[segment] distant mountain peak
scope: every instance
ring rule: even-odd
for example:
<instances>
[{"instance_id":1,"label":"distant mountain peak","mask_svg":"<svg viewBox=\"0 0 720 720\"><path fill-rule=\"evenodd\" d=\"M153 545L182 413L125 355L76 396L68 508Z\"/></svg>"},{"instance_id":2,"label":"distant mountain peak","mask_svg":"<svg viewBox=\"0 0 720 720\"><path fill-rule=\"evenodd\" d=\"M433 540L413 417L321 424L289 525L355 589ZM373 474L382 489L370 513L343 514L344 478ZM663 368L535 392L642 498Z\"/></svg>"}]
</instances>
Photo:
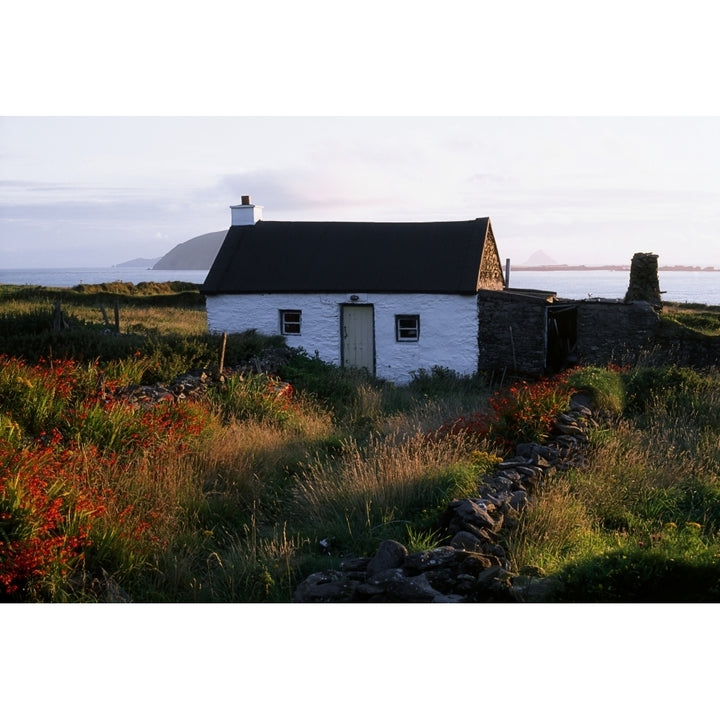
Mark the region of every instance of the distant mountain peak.
<instances>
[{"instance_id":1,"label":"distant mountain peak","mask_svg":"<svg viewBox=\"0 0 720 720\"><path fill-rule=\"evenodd\" d=\"M535 251L524 263L520 265L527 266L537 266L558 265L559 263L542 250Z\"/></svg>"},{"instance_id":2,"label":"distant mountain peak","mask_svg":"<svg viewBox=\"0 0 720 720\"><path fill-rule=\"evenodd\" d=\"M150 259L146 258L137 258L112 266L115 267L135 267L152 268L153 266L160 258L154 258Z\"/></svg>"}]
</instances>

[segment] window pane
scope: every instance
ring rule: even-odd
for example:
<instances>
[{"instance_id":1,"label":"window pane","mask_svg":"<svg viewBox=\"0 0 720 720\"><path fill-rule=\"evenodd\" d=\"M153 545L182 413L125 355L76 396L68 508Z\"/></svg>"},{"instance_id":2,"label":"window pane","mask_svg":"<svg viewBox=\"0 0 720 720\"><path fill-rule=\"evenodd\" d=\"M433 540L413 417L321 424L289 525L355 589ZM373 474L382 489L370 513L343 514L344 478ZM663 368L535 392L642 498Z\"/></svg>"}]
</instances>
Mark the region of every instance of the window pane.
<instances>
[{"instance_id":1,"label":"window pane","mask_svg":"<svg viewBox=\"0 0 720 720\"><path fill-rule=\"evenodd\" d=\"M419 338L419 315L400 315L396 317L396 339L399 341L417 341Z\"/></svg>"},{"instance_id":2,"label":"window pane","mask_svg":"<svg viewBox=\"0 0 720 720\"><path fill-rule=\"evenodd\" d=\"M281 311L281 328L282 334L291 335L297 335L301 334L301 311Z\"/></svg>"}]
</instances>

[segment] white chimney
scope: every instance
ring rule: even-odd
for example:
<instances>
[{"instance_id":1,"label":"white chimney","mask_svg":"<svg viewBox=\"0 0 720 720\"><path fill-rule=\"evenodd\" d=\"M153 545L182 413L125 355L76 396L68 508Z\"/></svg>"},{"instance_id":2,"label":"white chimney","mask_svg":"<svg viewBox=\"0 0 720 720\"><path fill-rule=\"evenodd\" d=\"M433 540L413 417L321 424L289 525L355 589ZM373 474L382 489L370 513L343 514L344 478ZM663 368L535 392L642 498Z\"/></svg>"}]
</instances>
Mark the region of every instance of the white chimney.
<instances>
[{"instance_id":1,"label":"white chimney","mask_svg":"<svg viewBox=\"0 0 720 720\"><path fill-rule=\"evenodd\" d=\"M250 195L242 197L242 201L240 205L230 206L231 212L231 225L252 225L262 219L262 206L252 205Z\"/></svg>"}]
</instances>

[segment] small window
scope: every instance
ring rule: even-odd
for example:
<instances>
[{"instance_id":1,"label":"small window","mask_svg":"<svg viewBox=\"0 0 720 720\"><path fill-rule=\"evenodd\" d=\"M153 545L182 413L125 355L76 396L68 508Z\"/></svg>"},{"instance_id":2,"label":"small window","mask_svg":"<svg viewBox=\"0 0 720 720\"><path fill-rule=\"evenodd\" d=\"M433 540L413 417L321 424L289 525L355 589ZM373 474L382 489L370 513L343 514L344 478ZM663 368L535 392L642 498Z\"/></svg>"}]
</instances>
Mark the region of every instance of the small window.
<instances>
[{"instance_id":1,"label":"small window","mask_svg":"<svg viewBox=\"0 0 720 720\"><path fill-rule=\"evenodd\" d=\"M396 340L399 342L417 342L419 339L419 315L396 315Z\"/></svg>"},{"instance_id":2,"label":"small window","mask_svg":"<svg viewBox=\"0 0 720 720\"><path fill-rule=\"evenodd\" d=\"M284 335L301 335L301 310L280 310L280 317L281 333Z\"/></svg>"}]
</instances>

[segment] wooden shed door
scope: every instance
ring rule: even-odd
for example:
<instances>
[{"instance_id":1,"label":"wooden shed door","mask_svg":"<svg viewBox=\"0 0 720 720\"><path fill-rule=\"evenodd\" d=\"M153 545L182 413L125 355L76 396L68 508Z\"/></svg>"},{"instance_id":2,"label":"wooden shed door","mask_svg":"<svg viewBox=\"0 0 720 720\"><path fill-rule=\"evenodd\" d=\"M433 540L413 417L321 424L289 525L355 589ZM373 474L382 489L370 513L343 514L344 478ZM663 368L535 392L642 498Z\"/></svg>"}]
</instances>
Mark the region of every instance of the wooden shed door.
<instances>
[{"instance_id":1,"label":"wooden shed door","mask_svg":"<svg viewBox=\"0 0 720 720\"><path fill-rule=\"evenodd\" d=\"M342 338L342 360L343 366L362 368L367 369L369 373L374 374L375 370L374 323L373 305L343 305L341 330Z\"/></svg>"}]
</instances>

